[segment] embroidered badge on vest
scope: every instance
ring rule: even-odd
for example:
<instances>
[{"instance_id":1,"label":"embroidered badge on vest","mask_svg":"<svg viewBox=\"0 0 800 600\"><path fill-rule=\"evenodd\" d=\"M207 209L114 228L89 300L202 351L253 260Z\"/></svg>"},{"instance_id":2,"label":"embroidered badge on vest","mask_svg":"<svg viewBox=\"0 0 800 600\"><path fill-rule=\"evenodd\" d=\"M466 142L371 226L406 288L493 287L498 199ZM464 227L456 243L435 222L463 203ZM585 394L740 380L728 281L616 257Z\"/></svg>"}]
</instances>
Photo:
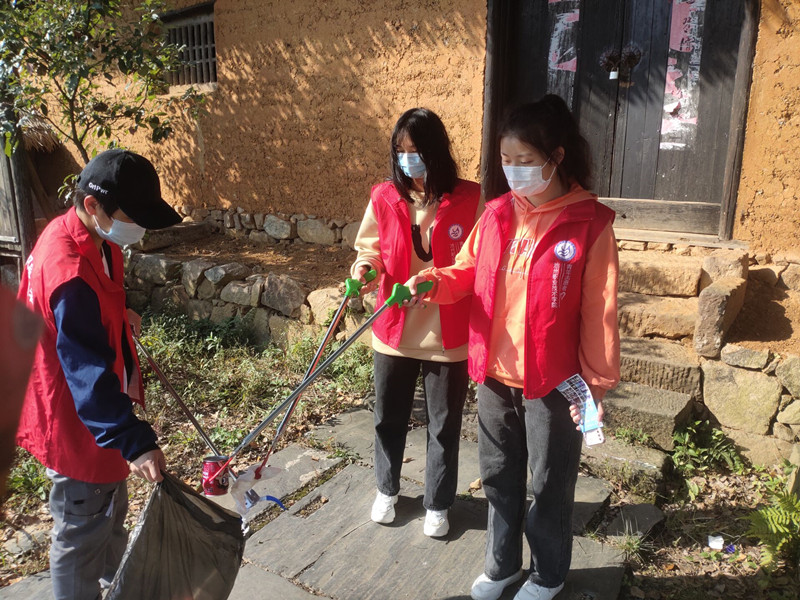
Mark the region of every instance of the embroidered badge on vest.
<instances>
[{"instance_id":1,"label":"embroidered badge on vest","mask_svg":"<svg viewBox=\"0 0 800 600\"><path fill-rule=\"evenodd\" d=\"M563 262L567 262L573 259L576 254L576 247L574 243L568 240L563 240L555 244L554 253L557 258Z\"/></svg>"},{"instance_id":2,"label":"embroidered badge on vest","mask_svg":"<svg viewBox=\"0 0 800 600\"><path fill-rule=\"evenodd\" d=\"M459 240L463 237L464 233L464 227L459 224L452 224L448 229L448 235L450 239L455 241Z\"/></svg>"}]
</instances>

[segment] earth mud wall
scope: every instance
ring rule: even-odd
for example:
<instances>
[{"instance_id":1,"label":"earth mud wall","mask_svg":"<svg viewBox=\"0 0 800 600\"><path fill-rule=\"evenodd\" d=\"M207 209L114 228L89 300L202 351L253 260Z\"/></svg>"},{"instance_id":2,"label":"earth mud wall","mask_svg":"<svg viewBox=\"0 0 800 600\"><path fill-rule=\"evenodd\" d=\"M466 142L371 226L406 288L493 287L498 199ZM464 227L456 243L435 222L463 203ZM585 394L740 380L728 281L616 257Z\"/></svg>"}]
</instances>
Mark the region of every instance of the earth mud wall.
<instances>
[{"instance_id":1,"label":"earth mud wall","mask_svg":"<svg viewBox=\"0 0 800 600\"><path fill-rule=\"evenodd\" d=\"M439 114L448 130L462 178L478 178L482 129L486 15L486 0L456 0L400 2L381 0L365 3L338 0L312 1L217 0L214 12L218 81L216 90L207 94L207 114L196 123L184 122L172 139L152 149L141 139L132 146L156 156L166 198L171 204L193 208L242 208L251 212L304 214L358 221L367 203L370 187L389 176L389 139L394 122L405 109L423 105ZM197 3L180 1L172 4L179 8Z\"/></svg>"},{"instance_id":2,"label":"earth mud wall","mask_svg":"<svg viewBox=\"0 0 800 600\"><path fill-rule=\"evenodd\" d=\"M752 251L764 251L774 253L797 252L798 231L800 231L800 138L800 0L762 0L761 12L749 104L742 170L737 205L734 238L749 242Z\"/></svg>"}]
</instances>

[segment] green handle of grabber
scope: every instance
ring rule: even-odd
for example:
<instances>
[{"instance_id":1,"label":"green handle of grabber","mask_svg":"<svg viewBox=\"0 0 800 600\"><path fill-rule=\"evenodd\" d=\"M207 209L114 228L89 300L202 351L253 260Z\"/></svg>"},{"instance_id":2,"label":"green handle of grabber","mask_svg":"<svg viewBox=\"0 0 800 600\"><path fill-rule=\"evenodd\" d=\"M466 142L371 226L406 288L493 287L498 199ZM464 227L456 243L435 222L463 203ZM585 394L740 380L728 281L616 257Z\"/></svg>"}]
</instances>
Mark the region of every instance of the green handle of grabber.
<instances>
[{"instance_id":1,"label":"green handle of grabber","mask_svg":"<svg viewBox=\"0 0 800 600\"><path fill-rule=\"evenodd\" d=\"M403 301L412 299L412 295L408 287L398 283L393 286L392 293L385 302L385 305L389 306L393 304L400 306ZM416 288L417 292L426 292L431 290L433 286L433 282L429 280L417 284Z\"/></svg>"},{"instance_id":2,"label":"green handle of grabber","mask_svg":"<svg viewBox=\"0 0 800 600\"><path fill-rule=\"evenodd\" d=\"M357 297L359 294L361 289L365 284L360 282L358 279L347 278L345 282L346 287L345 296L348 297ZM372 281L377 275L377 271L373 269L364 274L364 278L366 282Z\"/></svg>"}]
</instances>

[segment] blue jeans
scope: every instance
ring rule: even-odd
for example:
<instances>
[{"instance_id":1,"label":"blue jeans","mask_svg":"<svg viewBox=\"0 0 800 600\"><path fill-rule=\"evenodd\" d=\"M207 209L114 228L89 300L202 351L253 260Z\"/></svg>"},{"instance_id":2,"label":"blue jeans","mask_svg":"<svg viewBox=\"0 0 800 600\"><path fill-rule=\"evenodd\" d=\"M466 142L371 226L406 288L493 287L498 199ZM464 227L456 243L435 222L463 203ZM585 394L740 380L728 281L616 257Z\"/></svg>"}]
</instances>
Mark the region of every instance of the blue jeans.
<instances>
[{"instance_id":1,"label":"blue jeans","mask_svg":"<svg viewBox=\"0 0 800 600\"><path fill-rule=\"evenodd\" d=\"M53 484L50 494L50 508L54 521L51 537L50 564L53 592L56 600L98 600L101 596L101 588L109 587L121 561L127 543L127 533L124 526L128 505L126 480L108 484L93 484L69 478L48 468L47 473Z\"/></svg>"},{"instance_id":2,"label":"blue jeans","mask_svg":"<svg viewBox=\"0 0 800 600\"><path fill-rule=\"evenodd\" d=\"M521 389L509 387L488 377L478 388L478 411L479 425L478 440L480 471L484 490L489 503L485 573L490 579L501 580L517 572L522 567L522 535L524 530L531 552L529 580L544 587L555 587L564 582L570 566L572 545L572 516L582 439L569 414L569 404L561 394L554 390L542 398L528 400L523 398ZM526 513L526 491L527 467L531 470L533 499Z\"/></svg>"},{"instance_id":3,"label":"blue jeans","mask_svg":"<svg viewBox=\"0 0 800 600\"><path fill-rule=\"evenodd\" d=\"M468 384L466 360L453 363L428 361L382 354L374 351L374 366L376 402L374 413L375 435L375 467L377 487L381 493L392 496L399 492L402 462L417 379L422 371L427 409L427 437L424 506L427 510L446 510L453 504L457 486L459 444L463 410Z\"/></svg>"}]
</instances>

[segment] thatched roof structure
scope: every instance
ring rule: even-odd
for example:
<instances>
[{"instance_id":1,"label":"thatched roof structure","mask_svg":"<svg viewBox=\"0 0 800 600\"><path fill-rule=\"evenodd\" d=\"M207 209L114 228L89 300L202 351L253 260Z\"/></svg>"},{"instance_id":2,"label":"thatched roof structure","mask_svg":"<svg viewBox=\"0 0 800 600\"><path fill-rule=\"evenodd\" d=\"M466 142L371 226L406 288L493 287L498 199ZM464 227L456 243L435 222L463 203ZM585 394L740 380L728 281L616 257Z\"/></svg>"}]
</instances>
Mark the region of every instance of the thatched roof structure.
<instances>
[{"instance_id":1,"label":"thatched roof structure","mask_svg":"<svg viewBox=\"0 0 800 600\"><path fill-rule=\"evenodd\" d=\"M29 115L21 118L19 123L22 130L25 149L29 151L33 150L45 152L52 152L60 146L61 142L52 128L45 120L38 116L34 115Z\"/></svg>"}]
</instances>

